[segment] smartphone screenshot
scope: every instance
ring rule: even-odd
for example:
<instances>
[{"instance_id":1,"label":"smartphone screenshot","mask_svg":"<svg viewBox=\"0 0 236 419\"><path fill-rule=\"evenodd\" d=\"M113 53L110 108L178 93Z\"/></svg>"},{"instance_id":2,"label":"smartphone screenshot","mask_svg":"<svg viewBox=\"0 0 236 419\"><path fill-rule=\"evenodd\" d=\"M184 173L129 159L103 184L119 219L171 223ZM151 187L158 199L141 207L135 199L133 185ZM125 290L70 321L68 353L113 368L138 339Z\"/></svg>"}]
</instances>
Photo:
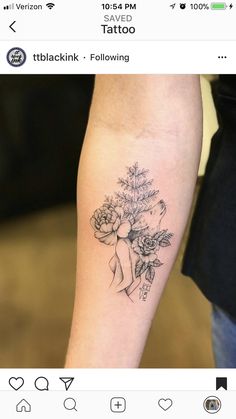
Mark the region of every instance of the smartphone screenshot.
<instances>
[{"instance_id":1,"label":"smartphone screenshot","mask_svg":"<svg viewBox=\"0 0 236 419\"><path fill-rule=\"evenodd\" d=\"M0 378L1 413L3 419L55 417L61 419L73 417L126 418L206 418L213 414L222 419L231 418L236 386L236 270L235 266L236 232L236 72L236 2L151 0L66 2L61 0L24 2L1 0L0 7Z\"/></svg>"}]
</instances>

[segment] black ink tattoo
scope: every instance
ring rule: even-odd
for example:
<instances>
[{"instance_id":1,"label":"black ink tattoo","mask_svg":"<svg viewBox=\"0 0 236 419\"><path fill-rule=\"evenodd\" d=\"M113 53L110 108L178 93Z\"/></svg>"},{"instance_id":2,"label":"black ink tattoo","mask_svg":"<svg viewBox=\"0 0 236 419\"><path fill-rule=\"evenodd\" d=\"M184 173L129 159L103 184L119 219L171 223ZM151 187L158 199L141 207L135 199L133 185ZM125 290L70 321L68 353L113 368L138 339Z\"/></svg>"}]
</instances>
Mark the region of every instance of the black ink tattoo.
<instances>
[{"instance_id":1,"label":"black ink tattoo","mask_svg":"<svg viewBox=\"0 0 236 419\"><path fill-rule=\"evenodd\" d=\"M147 179L148 170L143 169L139 169L138 163L136 163L127 169L127 178L119 178L118 183L124 191L115 193L115 197L110 197L106 196L104 204L98 209L94 213L90 220L92 226L95 231L94 235L101 242L107 245L115 246L115 254L111 259L109 263L110 268L113 273L113 278L111 286L116 292L125 292L129 298L140 285L143 280L143 285L139 290L139 300L146 301L149 292L156 276L156 269L164 264L158 259L158 253L161 247L166 247L171 245L170 239L173 237L173 233L169 233L167 229L161 230L161 222L166 213L167 209L165 202L162 200L157 201L157 196L159 191L151 188L153 181Z\"/></svg>"},{"instance_id":2,"label":"black ink tattoo","mask_svg":"<svg viewBox=\"0 0 236 419\"><path fill-rule=\"evenodd\" d=\"M142 287L138 289L140 290L139 295L139 299L143 301L146 301L148 296L149 291L150 293L151 288L151 284L144 283Z\"/></svg>"}]
</instances>

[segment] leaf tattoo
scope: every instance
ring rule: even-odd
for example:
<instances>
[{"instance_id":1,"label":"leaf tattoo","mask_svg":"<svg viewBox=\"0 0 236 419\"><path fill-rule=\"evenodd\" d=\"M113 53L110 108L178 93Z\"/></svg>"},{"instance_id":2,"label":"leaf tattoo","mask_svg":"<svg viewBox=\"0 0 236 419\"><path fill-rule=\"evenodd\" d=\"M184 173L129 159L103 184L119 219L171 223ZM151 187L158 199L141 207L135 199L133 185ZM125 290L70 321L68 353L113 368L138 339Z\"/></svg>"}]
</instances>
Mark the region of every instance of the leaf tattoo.
<instances>
[{"instance_id":1,"label":"leaf tattoo","mask_svg":"<svg viewBox=\"0 0 236 419\"><path fill-rule=\"evenodd\" d=\"M167 209L165 202L157 199L160 190L153 188L153 179L148 179L147 176L149 172L147 169L140 169L137 162L127 169L127 176L118 178L118 184L122 190L115 193L115 196L105 196L105 200L103 204L100 208L96 209L90 220L90 223L94 230L94 235L101 243L115 247L115 252L109 263L110 268L113 273L113 279L110 287L117 292L124 292L132 301L131 294L136 295L136 291L142 282L143 284L139 291L139 300L146 301L152 285L156 276L156 270L164 264L158 258L159 249L171 246L171 240L174 234L165 229L161 229L161 222L166 213Z\"/></svg>"},{"instance_id":2,"label":"leaf tattoo","mask_svg":"<svg viewBox=\"0 0 236 419\"><path fill-rule=\"evenodd\" d=\"M146 273L145 278L146 280L152 284L155 276L155 269L153 267L149 267Z\"/></svg>"},{"instance_id":3,"label":"leaf tattoo","mask_svg":"<svg viewBox=\"0 0 236 419\"><path fill-rule=\"evenodd\" d=\"M145 272L149 265L148 264L148 263L142 261L142 259L139 259L136 264L135 267L135 276L138 277L140 276Z\"/></svg>"}]
</instances>

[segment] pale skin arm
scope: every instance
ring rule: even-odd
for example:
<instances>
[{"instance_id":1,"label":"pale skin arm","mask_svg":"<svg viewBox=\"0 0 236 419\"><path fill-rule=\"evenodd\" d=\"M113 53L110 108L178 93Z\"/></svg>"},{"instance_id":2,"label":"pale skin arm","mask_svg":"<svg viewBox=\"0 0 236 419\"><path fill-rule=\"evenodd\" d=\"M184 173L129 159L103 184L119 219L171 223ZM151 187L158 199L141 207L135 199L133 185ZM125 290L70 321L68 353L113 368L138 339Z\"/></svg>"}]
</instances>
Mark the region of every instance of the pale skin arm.
<instances>
[{"instance_id":1,"label":"pale skin arm","mask_svg":"<svg viewBox=\"0 0 236 419\"><path fill-rule=\"evenodd\" d=\"M78 202L77 283L72 328L66 363L66 367L121 367L138 367L153 317L177 253L189 213L198 170L202 135L202 114L199 76L115 75L107 76L97 76L88 126L79 166L78 179ZM111 286L113 275L109 262L114 255L116 247L103 243L93 236L95 232L91 225L91 218L96 210L102 206L106 195L110 196L121 190L117 182L119 177L125 177L127 168L132 166L136 161L141 168L149 170L147 177L153 179L152 189L159 189L158 200L164 199L166 206L166 214L162 221L162 228L173 233L168 247L159 248L158 257L164 265L157 268L155 278L148 293L146 301L140 299L139 289L145 280L143 276L140 285L129 297L121 285ZM127 239L120 240L116 252L121 259L128 261ZM129 279L132 275L132 260L122 265L123 275L128 287ZM157 214L158 223L161 217ZM137 253L132 254L139 257Z\"/></svg>"}]
</instances>

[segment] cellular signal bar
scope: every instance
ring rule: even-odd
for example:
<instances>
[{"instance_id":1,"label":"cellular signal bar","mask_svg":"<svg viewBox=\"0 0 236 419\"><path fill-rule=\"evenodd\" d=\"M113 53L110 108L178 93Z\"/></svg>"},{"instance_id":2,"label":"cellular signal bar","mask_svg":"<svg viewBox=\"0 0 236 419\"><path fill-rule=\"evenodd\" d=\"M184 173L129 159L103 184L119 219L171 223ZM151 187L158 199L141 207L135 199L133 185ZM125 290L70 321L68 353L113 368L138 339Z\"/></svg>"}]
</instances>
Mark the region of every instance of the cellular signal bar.
<instances>
[{"instance_id":1,"label":"cellular signal bar","mask_svg":"<svg viewBox=\"0 0 236 419\"><path fill-rule=\"evenodd\" d=\"M12 3L12 4L4 6L3 9L6 10L13 10L14 8L14 3Z\"/></svg>"}]
</instances>

